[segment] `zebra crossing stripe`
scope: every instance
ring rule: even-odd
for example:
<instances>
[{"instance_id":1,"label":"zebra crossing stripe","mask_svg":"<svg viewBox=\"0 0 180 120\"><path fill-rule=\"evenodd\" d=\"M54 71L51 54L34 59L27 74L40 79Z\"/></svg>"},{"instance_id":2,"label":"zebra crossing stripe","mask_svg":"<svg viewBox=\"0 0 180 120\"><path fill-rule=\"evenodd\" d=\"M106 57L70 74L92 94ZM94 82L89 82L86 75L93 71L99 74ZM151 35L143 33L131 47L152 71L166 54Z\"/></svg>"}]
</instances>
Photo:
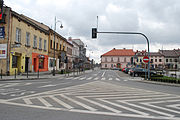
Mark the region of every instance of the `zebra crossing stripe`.
<instances>
[{"instance_id":1,"label":"zebra crossing stripe","mask_svg":"<svg viewBox=\"0 0 180 120\"><path fill-rule=\"evenodd\" d=\"M96 111L96 109L89 106L80 102L66 96L62 94L60 96L66 99L79 105L91 111Z\"/></svg>"},{"instance_id":2,"label":"zebra crossing stripe","mask_svg":"<svg viewBox=\"0 0 180 120\"><path fill-rule=\"evenodd\" d=\"M112 78L109 78L109 80L112 80Z\"/></svg>"},{"instance_id":3,"label":"zebra crossing stripe","mask_svg":"<svg viewBox=\"0 0 180 120\"><path fill-rule=\"evenodd\" d=\"M97 77L93 80L98 80L100 78Z\"/></svg>"},{"instance_id":4,"label":"zebra crossing stripe","mask_svg":"<svg viewBox=\"0 0 180 120\"><path fill-rule=\"evenodd\" d=\"M79 97L81 96L77 97L79 98L86 101L96 105L104 108L108 110L112 111L116 113L121 113L121 111L115 109L107 106L94 101L87 99L83 97Z\"/></svg>"},{"instance_id":5,"label":"zebra crossing stripe","mask_svg":"<svg viewBox=\"0 0 180 120\"><path fill-rule=\"evenodd\" d=\"M31 99L26 98L28 99L23 99L25 103L29 105L34 104L29 100Z\"/></svg>"},{"instance_id":6,"label":"zebra crossing stripe","mask_svg":"<svg viewBox=\"0 0 180 120\"><path fill-rule=\"evenodd\" d=\"M103 80L105 80L105 78L100 79Z\"/></svg>"},{"instance_id":7,"label":"zebra crossing stripe","mask_svg":"<svg viewBox=\"0 0 180 120\"><path fill-rule=\"evenodd\" d=\"M105 102L114 106L115 106L125 109L129 111L136 112L134 113L140 114L146 116L150 115L148 114L134 109L128 108L130 107L126 107L124 106L119 104L113 103L109 101L101 99L97 99L104 102Z\"/></svg>"},{"instance_id":8,"label":"zebra crossing stripe","mask_svg":"<svg viewBox=\"0 0 180 120\"><path fill-rule=\"evenodd\" d=\"M92 77L90 77L86 80L88 80L92 79Z\"/></svg>"},{"instance_id":9,"label":"zebra crossing stripe","mask_svg":"<svg viewBox=\"0 0 180 120\"><path fill-rule=\"evenodd\" d=\"M78 80L83 80L87 78L85 77L83 77Z\"/></svg>"},{"instance_id":10,"label":"zebra crossing stripe","mask_svg":"<svg viewBox=\"0 0 180 120\"><path fill-rule=\"evenodd\" d=\"M67 108L68 109L72 109L73 107L68 104L67 104L54 96L50 96L51 100L52 99L59 104Z\"/></svg>"},{"instance_id":11,"label":"zebra crossing stripe","mask_svg":"<svg viewBox=\"0 0 180 120\"><path fill-rule=\"evenodd\" d=\"M41 97L36 98L47 107L52 107L52 105L46 101L46 100Z\"/></svg>"},{"instance_id":12,"label":"zebra crossing stripe","mask_svg":"<svg viewBox=\"0 0 180 120\"><path fill-rule=\"evenodd\" d=\"M118 78L115 79L118 81L120 81L120 79Z\"/></svg>"}]
</instances>

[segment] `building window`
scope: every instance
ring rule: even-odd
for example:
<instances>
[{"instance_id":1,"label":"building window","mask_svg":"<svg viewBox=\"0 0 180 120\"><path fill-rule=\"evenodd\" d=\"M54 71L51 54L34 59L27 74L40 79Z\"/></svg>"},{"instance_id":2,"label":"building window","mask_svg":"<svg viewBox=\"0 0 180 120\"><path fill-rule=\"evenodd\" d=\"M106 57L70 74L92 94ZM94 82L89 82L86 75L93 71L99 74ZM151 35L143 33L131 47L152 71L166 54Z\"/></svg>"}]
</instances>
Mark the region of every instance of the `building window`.
<instances>
[{"instance_id":1,"label":"building window","mask_svg":"<svg viewBox=\"0 0 180 120\"><path fill-rule=\"evenodd\" d=\"M136 62L139 62L139 59L137 58Z\"/></svg>"},{"instance_id":2,"label":"building window","mask_svg":"<svg viewBox=\"0 0 180 120\"><path fill-rule=\"evenodd\" d=\"M107 64L105 64L105 67L107 67Z\"/></svg>"},{"instance_id":3,"label":"building window","mask_svg":"<svg viewBox=\"0 0 180 120\"><path fill-rule=\"evenodd\" d=\"M166 59L166 62L168 62L168 59Z\"/></svg>"},{"instance_id":4,"label":"building window","mask_svg":"<svg viewBox=\"0 0 180 120\"><path fill-rule=\"evenodd\" d=\"M178 62L178 60L176 59L174 59L174 62Z\"/></svg>"},{"instance_id":5,"label":"building window","mask_svg":"<svg viewBox=\"0 0 180 120\"><path fill-rule=\"evenodd\" d=\"M159 62L162 62L162 59L159 59Z\"/></svg>"},{"instance_id":6,"label":"building window","mask_svg":"<svg viewBox=\"0 0 180 120\"><path fill-rule=\"evenodd\" d=\"M44 58L39 58L39 69L44 69Z\"/></svg>"},{"instance_id":7,"label":"building window","mask_svg":"<svg viewBox=\"0 0 180 120\"><path fill-rule=\"evenodd\" d=\"M50 48L52 49L53 48L52 45L52 39L50 42Z\"/></svg>"},{"instance_id":8,"label":"building window","mask_svg":"<svg viewBox=\"0 0 180 120\"><path fill-rule=\"evenodd\" d=\"M119 56L118 58L118 62L120 62Z\"/></svg>"},{"instance_id":9,"label":"building window","mask_svg":"<svg viewBox=\"0 0 180 120\"><path fill-rule=\"evenodd\" d=\"M155 59L155 62L157 62L157 59Z\"/></svg>"},{"instance_id":10,"label":"building window","mask_svg":"<svg viewBox=\"0 0 180 120\"><path fill-rule=\"evenodd\" d=\"M26 45L29 46L30 46L30 33L28 32L26 32Z\"/></svg>"},{"instance_id":11,"label":"building window","mask_svg":"<svg viewBox=\"0 0 180 120\"><path fill-rule=\"evenodd\" d=\"M142 62L142 59L140 59L140 62Z\"/></svg>"},{"instance_id":12,"label":"building window","mask_svg":"<svg viewBox=\"0 0 180 120\"><path fill-rule=\"evenodd\" d=\"M54 59L50 59L49 65L50 67L53 67L53 65L55 65L56 66L56 64L55 63L56 63L56 60L55 60L55 63L54 63ZM54 64L53 63L54 63Z\"/></svg>"},{"instance_id":13,"label":"building window","mask_svg":"<svg viewBox=\"0 0 180 120\"><path fill-rule=\"evenodd\" d=\"M153 63L153 59L151 59L151 63Z\"/></svg>"},{"instance_id":14,"label":"building window","mask_svg":"<svg viewBox=\"0 0 180 120\"><path fill-rule=\"evenodd\" d=\"M111 59L111 62L113 62L113 56Z\"/></svg>"},{"instance_id":15,"label":"building window","mask_svg":"<svg viewBox=\"0 0 180 120\"><path fill-rule=\"evenodd\" d=\"M63 51L65 51L65 46L63 46Z\"/></svg>"},{"instance_id":16,"label":"building window","mask_svg":"<svg viewBox=\"0 0 180 120\"><path fill-rule=\"evenodd\" d=\"M42 49L42 38L39 38L39 49Z\"/></svg>"},{"instance_id":17,"label":"building window","mask_svg":"<svg viewBox=\"0 0 180 120\"><path fill-rule=\"evenodd\" d=\"M126 62L126 58L124 58L124 62Z\"/></svg>"},{"instance_id":18,"label":"building window","mask_svg":"<svg viewBox=\"0 0 180 120\"><path fill-rule=\"evenodd\" d=\"M48 41L44 40L44 50L47 50L46 44L48 43L46 42Z\"/></svg>"},{"instance_id":19,"label":"building window","mask_svg":"<svg viewBox=\"0 0 180 120\"><path fill-rule=\"evenodd\" d=\"M61 50L61 43L60 45L60 52Z\"/></svg>"},{"instance_id":20,"label":"building window","mask_svg":"<svg viewBox=\"0 0 180 120\"><path fill-rule=\"evenodd\" d=\"M17 28L16 29L16 42L20 43L21 41L21 29Z\"/></svg>"},{"instance_id":21,"label":"building window","mask_svg":"<svg viewBox=\"0 0 180 120\"><path fill-rule=\"evenodd\" d=\"M37 48L37 36L34 35L33 47L36 48Z\"/></svg>"},{"instance_id":22,"label":"building window","mask_svg":"<svg viewBox=\"0 0 180 120\"><path fill-rule=\"evenodd\" d=\"M17 68L17 56L12 56L12 68Z\"/></svg>"},{"instance_id":23,"label":"building window","mask_svg":"<svg viewBox=\"0 0 180 120\"><path fill-rule=\"evenodd\" d=\"M170 62L172 62L172 59L170 59Z\"/></svg>"},{"instance_id":24,"label":"building window","mask_svg":"<svg viewBox=\"0 0 180 120\"><path fill-rule=\"evenodd\" d=\"M58 43L56 43L56 50L58 50Z\"/></svg>"},{"instance_id":25,"label":"building window","mask_svg":"<svg viewBox=\"0 0 180 120\"><path fill-rule=\"evenodd\" d=\"M107 62L107 58L105 58L105 62Z\"/></svg>"}]
</instances>

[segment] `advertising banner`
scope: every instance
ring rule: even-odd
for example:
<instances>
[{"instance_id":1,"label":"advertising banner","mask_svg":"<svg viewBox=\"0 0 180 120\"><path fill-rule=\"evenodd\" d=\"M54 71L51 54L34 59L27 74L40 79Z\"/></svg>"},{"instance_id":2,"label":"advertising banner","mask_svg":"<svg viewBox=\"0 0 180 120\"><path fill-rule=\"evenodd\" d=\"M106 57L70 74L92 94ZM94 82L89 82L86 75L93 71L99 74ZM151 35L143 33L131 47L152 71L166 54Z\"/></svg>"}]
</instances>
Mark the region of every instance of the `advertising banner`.
<instances>
[{"instance_id":1,"label":"advertising banner","mask_svg":"<svg viewBox=\"0 0 180 120\"><path fill-rule=\"evenodd\" d=\"M0 38L4 38L5 36L5 32L4 27L0 27Z\"/></svg>"},{"instance_id":2,"label":"advertising banner","mask_svg":"<svg viewBox=\"0 0 180 120\"><path fill-rule=\"evenodd\" d=\"M7 44L0 44L0 59L6 59L7 55Z\"/></svg>"}]
</instances>

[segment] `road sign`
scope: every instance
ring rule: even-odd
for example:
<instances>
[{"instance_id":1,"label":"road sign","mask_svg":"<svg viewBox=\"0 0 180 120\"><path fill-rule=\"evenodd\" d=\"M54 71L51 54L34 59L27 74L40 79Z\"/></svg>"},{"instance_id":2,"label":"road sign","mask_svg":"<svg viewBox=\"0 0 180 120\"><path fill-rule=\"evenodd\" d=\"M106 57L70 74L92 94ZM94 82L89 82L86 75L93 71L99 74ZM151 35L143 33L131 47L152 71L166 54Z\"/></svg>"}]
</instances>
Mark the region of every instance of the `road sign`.
<instances>
[{"instance_id":1,"label":"road sign","mask_svg":"<svg viewBox=\"0 0 180 120\"><path fill-rule=\"evenodd\" d=\"M148 56L144 56L143 59L144 62L147 63L149 62L149 57Z\"/></svg>"}]
</instances>

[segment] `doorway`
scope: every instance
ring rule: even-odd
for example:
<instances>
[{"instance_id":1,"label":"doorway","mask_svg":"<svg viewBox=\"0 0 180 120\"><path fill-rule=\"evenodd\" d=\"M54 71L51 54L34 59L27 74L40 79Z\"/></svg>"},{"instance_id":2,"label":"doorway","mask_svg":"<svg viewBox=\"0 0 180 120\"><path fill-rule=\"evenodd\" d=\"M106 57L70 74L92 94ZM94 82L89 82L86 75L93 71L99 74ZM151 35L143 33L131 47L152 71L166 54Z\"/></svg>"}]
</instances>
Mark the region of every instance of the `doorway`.
<instances>
[{"instance_id":1,"label":"doorway","mask_svg":"<svg viewBox=\"0 0 180 120\"><path fill-rule=\"evenodd\" d=\"M26 73L29 69L29 57L25 57L25 71Z\"/></svg>"}]
</instances>

